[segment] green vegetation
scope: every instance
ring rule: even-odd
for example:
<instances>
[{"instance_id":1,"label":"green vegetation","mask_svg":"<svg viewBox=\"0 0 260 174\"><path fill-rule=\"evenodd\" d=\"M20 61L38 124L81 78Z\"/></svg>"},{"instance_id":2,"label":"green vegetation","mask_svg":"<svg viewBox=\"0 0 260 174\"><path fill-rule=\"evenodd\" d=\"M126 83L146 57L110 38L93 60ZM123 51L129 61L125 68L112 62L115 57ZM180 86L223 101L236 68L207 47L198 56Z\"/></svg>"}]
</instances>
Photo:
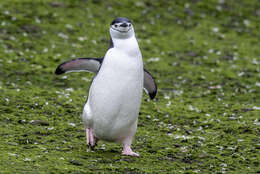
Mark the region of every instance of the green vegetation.
<instances>
[{"instance_id":1,"label":"green vegetation","mask_svg":"<svg viewBox=\"0 0 260 174\"><path fill-rule=\"evenodd\" d=\"M258 0L180 0L135 0L131 1L79 0L56 1L48 0L1 0L0 5L0 154L0 173L88 173L92 172L141 173L260 173L260 166L260 125L260 4ZM66 74L62 76L55 76L54 71L57 65L66 60L77 57L103 57L109 43L109 24L117 16L125 16L133 21L146 68L155 76L159 89L157 97L154 101L149 101L148 95L144 95L140 113L138 129L132 148L141 154L140 158L120 156L121 145L112 143L100 142L95 151L87 151L84 128L81 118L82 109L87 96L92 74L86 72Z\"/></svg>"}]
</instances>

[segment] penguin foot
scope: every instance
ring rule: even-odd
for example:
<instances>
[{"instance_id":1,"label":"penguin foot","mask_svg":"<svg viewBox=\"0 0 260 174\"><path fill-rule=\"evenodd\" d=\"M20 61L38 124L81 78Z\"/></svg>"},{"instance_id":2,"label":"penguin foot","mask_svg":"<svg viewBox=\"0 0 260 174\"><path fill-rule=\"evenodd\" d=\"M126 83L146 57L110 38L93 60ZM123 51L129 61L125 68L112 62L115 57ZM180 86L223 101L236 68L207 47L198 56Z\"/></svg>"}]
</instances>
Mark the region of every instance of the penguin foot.
<instances>
[{"instance_id":1,"label":"penguin foot","mask_svg":"<svg viewBox=\"0 0 260 174\"><path fill-rule=\"evenodd\" d=\"M130 146L131 145L124 145L122 153L122 155L134 156L138 157L141 156L137 153L133 152Z\"/></svg>"},{"instance_id":2,"label":"penguin foot","mask_svg":"<svg viewBox=\"0 0 260 174\"><path fill-rule=\"evenodd\" d=\"M97 145L97 141L96 137L95 137L92 129L90 128L86 128L86 136L87 146L91 148L93 151L95 147Z\"/></svg>"}]
</instances>

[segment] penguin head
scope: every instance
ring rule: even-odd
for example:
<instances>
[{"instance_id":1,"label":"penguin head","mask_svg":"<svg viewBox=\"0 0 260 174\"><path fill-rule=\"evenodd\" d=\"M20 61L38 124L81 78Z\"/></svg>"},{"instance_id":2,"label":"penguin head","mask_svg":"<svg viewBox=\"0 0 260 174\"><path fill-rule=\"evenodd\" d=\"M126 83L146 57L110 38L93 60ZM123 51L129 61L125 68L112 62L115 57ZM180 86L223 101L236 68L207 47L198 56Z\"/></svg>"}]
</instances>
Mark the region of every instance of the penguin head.
<instances>
[{"instance_id":1,"label":"penguin head","mask_svg":"<svg viewBox=\"0 0 260 174\"><path fill-rule=\"evenodd\" d=\"M130 20L126 18L122 17L119 17L115 19L111 22L110 27L110 33L112 38L122 38L120 39L128 38L134 35L134 29L132 24Z\"/></svg>"}]
</instances>

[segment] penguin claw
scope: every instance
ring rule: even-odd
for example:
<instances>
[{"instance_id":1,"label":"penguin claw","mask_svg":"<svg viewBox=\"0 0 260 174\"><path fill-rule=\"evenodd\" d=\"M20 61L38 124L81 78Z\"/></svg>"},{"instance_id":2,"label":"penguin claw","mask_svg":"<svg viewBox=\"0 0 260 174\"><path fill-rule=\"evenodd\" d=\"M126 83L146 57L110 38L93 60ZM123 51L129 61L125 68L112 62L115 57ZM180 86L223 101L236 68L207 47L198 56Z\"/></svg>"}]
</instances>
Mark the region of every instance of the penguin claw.
<instances>
[{"instance_id":1,"label":"penguin claw","mask_svg":"<svg viewBox=\"0 0 260 174\"><path fill-rule=\"evenodd\" d=\"M93 151L95 148L97 144L97 142L96 142L93 144L89 143L91 144L87 144L88 148L89 148Z\"/></svg>"},{"instance_id":2,"label":"penguin claw","mask_svg":"<svg viewBox=\"0 0 260 174\"><path fill-rule=\"evenodd\" d=\"M138 157L141 156L137 153L133 152L130 146L128 145L124 145L122 153L122 155L133 156Z\"/></svg>"},{"instance_id":3,"label":"penguin claw","mask_svg":"<svg viewBox=\"0 0 260 174\"><path fill-rule=\"evenodd\" d=\"M97 138L94 136L93 131L92 129L88 128L86 128L86 137L87 145L91 150L95 150L94 149L97 144Z\"/></svg>"},{"instance_id":4,"label":"penguin claw","mask_svg":"<svg viewBox=\"0 0 260 174\"><path fill-rule=\"evenodd\" d=\"M122 155L132 156L139 157L140 155L138 153L132 152L122 152Z\"/></svg>"}]
</instances>

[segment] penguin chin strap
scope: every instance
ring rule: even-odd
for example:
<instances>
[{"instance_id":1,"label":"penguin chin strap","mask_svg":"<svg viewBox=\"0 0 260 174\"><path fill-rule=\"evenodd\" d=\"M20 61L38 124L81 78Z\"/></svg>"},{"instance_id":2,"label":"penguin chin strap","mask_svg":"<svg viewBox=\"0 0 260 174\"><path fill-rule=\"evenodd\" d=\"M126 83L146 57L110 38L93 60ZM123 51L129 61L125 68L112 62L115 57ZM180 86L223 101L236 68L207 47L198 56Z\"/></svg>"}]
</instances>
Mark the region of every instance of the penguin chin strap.
<instances>
[{"instance_id":1,"label":"penguin chin strap","mask_svg":"<svg viewBox=\"0 0 260 174\"><path fill-rule=\"evenodd\" d=\"M124 31L119 30L115 28L111 27L111 29L112 29L119 32L124 33L126 33L130 31L131 29L130 27L128 30Z\"/></svg>"}]
</instances>

